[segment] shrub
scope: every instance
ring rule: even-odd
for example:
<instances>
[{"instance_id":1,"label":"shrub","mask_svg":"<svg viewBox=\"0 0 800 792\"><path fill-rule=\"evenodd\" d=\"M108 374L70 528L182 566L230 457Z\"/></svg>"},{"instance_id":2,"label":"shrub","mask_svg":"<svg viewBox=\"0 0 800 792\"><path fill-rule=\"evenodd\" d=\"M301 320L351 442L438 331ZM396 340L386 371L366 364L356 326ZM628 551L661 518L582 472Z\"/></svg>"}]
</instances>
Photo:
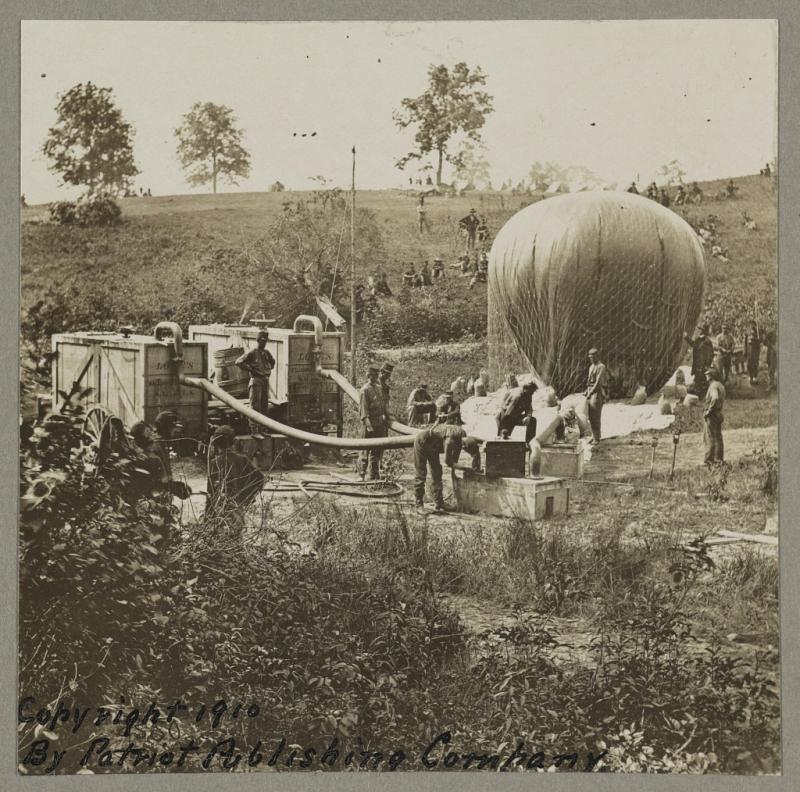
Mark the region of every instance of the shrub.
<instances>
[{"instance_id":1,"label":"shrub","mask_svg":"<svg viewBox=\"0 0 800 792\"><path fill-rule=\"evenodd\" d=\"M62 225L70 225L75 223L77 218L77 203L69 201L52 202L49 206L49 221Z\"/></svg>"},{"instance_id":2,"label":"shrub","mask_svg":"<svg viewBox=\"0 0 800 792\"><path fill-rule=\"evenodd\" d=\"M78 213L77 220L80 225L87 226L112 226L118 224L121 218L121 208L113 199L107 196L103 196L88 200L78 202Z\"/></svg>"},{"instance_id":3,"label":"shrub","mask_svg":"<svg viewBox=\"0 0 800 792\"><path fill-rule=\"evenodd\" d=\"M98 226L110 226L117 225L121 219L121 208L111 197L105 196L82 199L76 202L66 201L52 202L49 207L49 217L51 222L62 225Z\"/></svg>"}]
</instances>

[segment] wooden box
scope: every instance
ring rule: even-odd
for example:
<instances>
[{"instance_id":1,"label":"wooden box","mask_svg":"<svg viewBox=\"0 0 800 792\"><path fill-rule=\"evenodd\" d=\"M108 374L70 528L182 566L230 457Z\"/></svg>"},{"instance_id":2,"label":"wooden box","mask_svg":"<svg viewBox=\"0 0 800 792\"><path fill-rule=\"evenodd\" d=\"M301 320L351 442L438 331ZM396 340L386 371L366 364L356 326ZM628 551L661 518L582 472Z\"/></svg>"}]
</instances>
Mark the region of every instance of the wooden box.
<instances>
[{"instance_id":1,"label":"wooden box","mask_svg":"<svg viewBox=\"0 0 800 792\"><path fill-rule=\"evenodd\" d=\"M510 440L489 440L484 443L484 469L487 477L525 477L525 473L528 448L524 441Z\"/></svg>"},{"instance_id":2,"label":"wooden box","mask_svg":"<svg viewBox=\"0 0 800 792\"><path fill-rule=\"evenodd\" d=\"M314 333L310 331L295 331L291 329L270 327L267 347L277 362L270 378L270 401L288 403L286 421L293 426L316 425L337 425L340 434L343 424L343 394L334 381L319 376L315 371L313 355ZM189 325L189 340L207 342L209 355L212 359L215 351L232 346L242 346L246 351L256 346L257 333L263 328L251 326L217 324L213 325ZM321 364L323 368L343 371L344 333L324 332L322 336ZM213 366L213 359L206 364Z\"/></svg>"},{"instance_id":3,"label":"wooden box","mask_svg":"<svg viewBox=\"0 0 800 792\"><path fill-rule=\"evenodd\" d=\"M489 478L466 467L455 466L453 479L454 493L459 510L466 513L477 512L498 516L530 520L536 520L569 513L569 484L563 479L551 477L533 478Z\"/></svg>"},{"instance_id":4,"label":"wooden box","mask_svg":"<svg viewBox=\"0 0 800 792\"><path fill-rule=\"evenodd\" d=\"M563 478L571 478L578 479L583 477L583 453L580 446L567 443L559 443L557 444L547 444L542 446L541 454L540 471L542 475Z\"/></svg>"},{"instance_id":5,"label":"wooden box","mask_svg":"<svg viewBox=\"0 0 800 792\"><path fill-rule=\"evenodd\" d=\"M56 355L53 362L53 403L56 409L64 402L57 391L69 393L74 382L94 389L85 402L87 407L98 403L129 427L139 419L152 423L159 411L174 410L183 426L182 435L188 437L200 437L205 433L207 424L207 395L203 390L180 385L173 360L174 350L172 342L156 340L153 336L137 335L124 336L113 332L78 332L58 334L52 337L52 348ZM184 374L200 378L208 377L206 343L185 342L183 346Z\"/></svg>"}]
</instances>

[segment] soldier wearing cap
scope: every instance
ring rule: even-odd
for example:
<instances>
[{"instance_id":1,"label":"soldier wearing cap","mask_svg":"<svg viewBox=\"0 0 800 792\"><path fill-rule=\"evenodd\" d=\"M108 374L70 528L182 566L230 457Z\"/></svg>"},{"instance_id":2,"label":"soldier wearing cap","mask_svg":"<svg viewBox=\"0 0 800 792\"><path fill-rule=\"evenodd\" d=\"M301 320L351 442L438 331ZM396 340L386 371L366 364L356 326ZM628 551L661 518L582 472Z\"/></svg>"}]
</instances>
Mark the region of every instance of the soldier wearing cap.
<instances>
[{"instance_id":1,"label":"soldier wearing cap","mask_svg":"<svg viewBox=\"0 0 800 792\"><path fill-rule=\"evenodd\" d=\"M476 210L472 208L467 216L463 217L459 222L459 227L467 234L467 249L469 250L474 249L475 245L477 231L480 221L476 214Z\"/></svg>"},{"instance_id":2,"label":"soldier wearing cap","mask_svg":"<svg viewBox=\"0 0 800 792\"><path fill-rule=\"evenodd\" d=\"M154 434L151 426L143 421L138 421L132 425L130 433L133 438L137 448L142 455L141 467L148 472L149 477L147 494L151 496L158 495L174 495L182 499L187 498L192 491L184 482L173 481L168 449L160 444ZM156 420L161 419L162 427L165 419L165 413L160 413Z\"/></svg>"},{"instance_id":3,"label":"soldier wearing cap","mask_svg":"<svg viewBox=\"0 0 800 792\"><path fill-rule=\"evenodd\" d=\"M705 464L710 465L724 461L724 452L722 430L725 389L720 380L721 376L719 371L715 368L709 366L704 373L709 382L705 396L704 419Z\"/></svg>"},{"instance_id":4,"label":"soldier wearing cap","mask_svg":"<svg viewBox=\"0 0 800 792\"><path fill-rule=\"evenodd\" d=\"M691 338L688 334L684 332L684 338L689 344L692 350L692 363L691 372L694 378L694 392L701 398L705 395L707 384L705 372L713 364L714 352L713 342L709 339L707 324L698 325L695 337Z\"/></svg>"},{"instance_id":5,"label":"soldier wearing cap","mask_svg":"<svg viewBox=\"0 0 800 792\"><path fill-rule=\"evenodd\" d=\"M435 404L436 408L436 422L460 426L462 424L461 417L460 408L454 397L453 390L449 390L438 397Z\"/></svg>"},{"instance_id":6,"label":"soldier wearing cap","mask_svg":"<svg viewBox=\"0 0 800 792\"><path fill-rule=\"evenodd\" d=\"M271 372L275 365L275 359L266 347L269 336L267 330L260 330L257 335L257 346L246 352L236 360L236 364L242 368L250 374L249 389L250 407L263 415L267 414L269 407L269 379ZM261 425L251 420L250 425L252 433L259 433L262 429Z\"/></svg>"},{"instance_id":7,"label":"soldier wearing cap","mask_svg":"<svg viewBox=\"0 0 800 792\"><path fill-rule=\"evenodd\" d=\"M243 511L256 497L263 487L264 475L252 465L247 457L233 450L235 431L229 426L220 426L215 431L211 439L208 469L206 517L224 517L233 528L240 531L244 524Z\"/></svg>"},{"instance_id":8,"label":"soldier wearing cap","mask_svg":"<svg viewBox=\"0 0 800 792\"><path fill-rule=\"evenodd\" d=\"M729 325L723 324L721 329L721 333L716 337L715 342L717 361L717 367L720 372L723 384L727 383L730 374L734 347L734 341L729 330Z\"/></svg>"},{"instance_id":9,"label":"soldier wearing cap","mask_svg":"<svg viewBox=\"0 0 800 792\"><path fill-rule=\"evenodd\" d=\"M608 396L608 374L605 365L600 361L598 348L591 348L588 354L590 363L585 394L587 398L589 419L592 435L590 443L595 444L601 440L601 420L602 408Z\"/></svg>"},{"instance_id":10,"label":"soldier wearing cap","mask_svg":"<svg viewBox=\"0 0 800 792\"><path fill-rule=\"evenodd\" d=\"M363 438L370 438L388 437L389 418L385 398L385 392L379 380L380 370L377 366L369 366L368 371L368 381L360 388L359 417L363 426ZM375 480L379 478L379 468L383 450L378 448L360 452L358 463L358 471L362 480L368 475L370 480Z\"/></svg>"},{"instance_id":11,"label":"soldier wearing cap","mask_svg":"<svg viewBox=\"0 0 800 792\"><path fill-rule=\"evenodd\" d=\"M444 423L439 423L417 433L414 440L415 489L415 499L417 507L423 506L427 473L430 468L435 509L438 513L445 510L443 494L442 467L439 454L445 453L445 462L451 469L457 462L463 447L472 457L472 469L477 472L481 471L480 449L480 441L476 438L467 435L466 431L460 426Z\"/></svg>"}]
</instances>

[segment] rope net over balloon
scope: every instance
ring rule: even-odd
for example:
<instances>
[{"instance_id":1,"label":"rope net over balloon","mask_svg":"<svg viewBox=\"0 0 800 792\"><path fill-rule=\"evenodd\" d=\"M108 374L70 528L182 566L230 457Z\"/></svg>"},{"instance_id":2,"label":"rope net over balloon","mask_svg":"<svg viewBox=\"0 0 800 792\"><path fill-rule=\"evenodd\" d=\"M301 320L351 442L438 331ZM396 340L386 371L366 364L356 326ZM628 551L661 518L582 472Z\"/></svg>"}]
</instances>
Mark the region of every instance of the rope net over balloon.
<instances>
[{"instance_id":1,"label":"rope net over balloon","mask_svg":"<svg viewBox=\"0 0 800 792\"><path fill-rule=\"evenodd\" d=\"M501 381L507 373L531 371L562 395L585 389L588 370L588 349L596 347L609 370L612 396L630 396L641 384L651 393L661 388L679 364L684 350L683 332L692 333L702 308L706 271L702 248L692 228L678 215L648 199L627 193L586 192L546 199L528 207L511 218L496 236L490 256L488 325L490 368L493 381Z\"/></svg>"}]
</instances>

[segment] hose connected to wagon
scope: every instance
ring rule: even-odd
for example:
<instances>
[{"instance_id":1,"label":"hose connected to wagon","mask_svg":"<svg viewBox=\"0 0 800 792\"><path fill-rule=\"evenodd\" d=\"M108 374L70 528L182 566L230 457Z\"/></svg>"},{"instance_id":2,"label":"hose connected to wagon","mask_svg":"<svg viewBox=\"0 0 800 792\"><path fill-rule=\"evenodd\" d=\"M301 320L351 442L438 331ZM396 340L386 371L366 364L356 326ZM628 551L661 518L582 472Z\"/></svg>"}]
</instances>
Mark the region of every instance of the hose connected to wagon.
<instances>
[{"instance_id":1,"label":"hose connected to wagon","mask_svg":"<svg viewBox=\"0 0 800 792\"><path fill-rule=\"evenodd\" d=\"M165 333L171 334L171 340L175 353L173 357L179 382L183 385L204 390L251 421L278 433L305 443L333 448L363 450L412 447L417 430L398 424L406 433L400 436L381 438L341 438L307 432L281 423L258 412L240 400L232 396L217 385L206 379L186 376L183 372L182 333L180 326L173 322L166 321L158 323L155 329L155 337L160 341ZM335 373L344 380L338 372L333 372L321 368L320 362L321 350L321 323L317 317L307 316L299 316L295 322L295 328L300 321L311 321L314 326L315 336L315 370L323 376L334 379L328 375ZM344 390L353 398L354 387L348 383L349 389ZM342 387L341 382L336 378L337 383Z\"/></svg>"}]
</instances>

